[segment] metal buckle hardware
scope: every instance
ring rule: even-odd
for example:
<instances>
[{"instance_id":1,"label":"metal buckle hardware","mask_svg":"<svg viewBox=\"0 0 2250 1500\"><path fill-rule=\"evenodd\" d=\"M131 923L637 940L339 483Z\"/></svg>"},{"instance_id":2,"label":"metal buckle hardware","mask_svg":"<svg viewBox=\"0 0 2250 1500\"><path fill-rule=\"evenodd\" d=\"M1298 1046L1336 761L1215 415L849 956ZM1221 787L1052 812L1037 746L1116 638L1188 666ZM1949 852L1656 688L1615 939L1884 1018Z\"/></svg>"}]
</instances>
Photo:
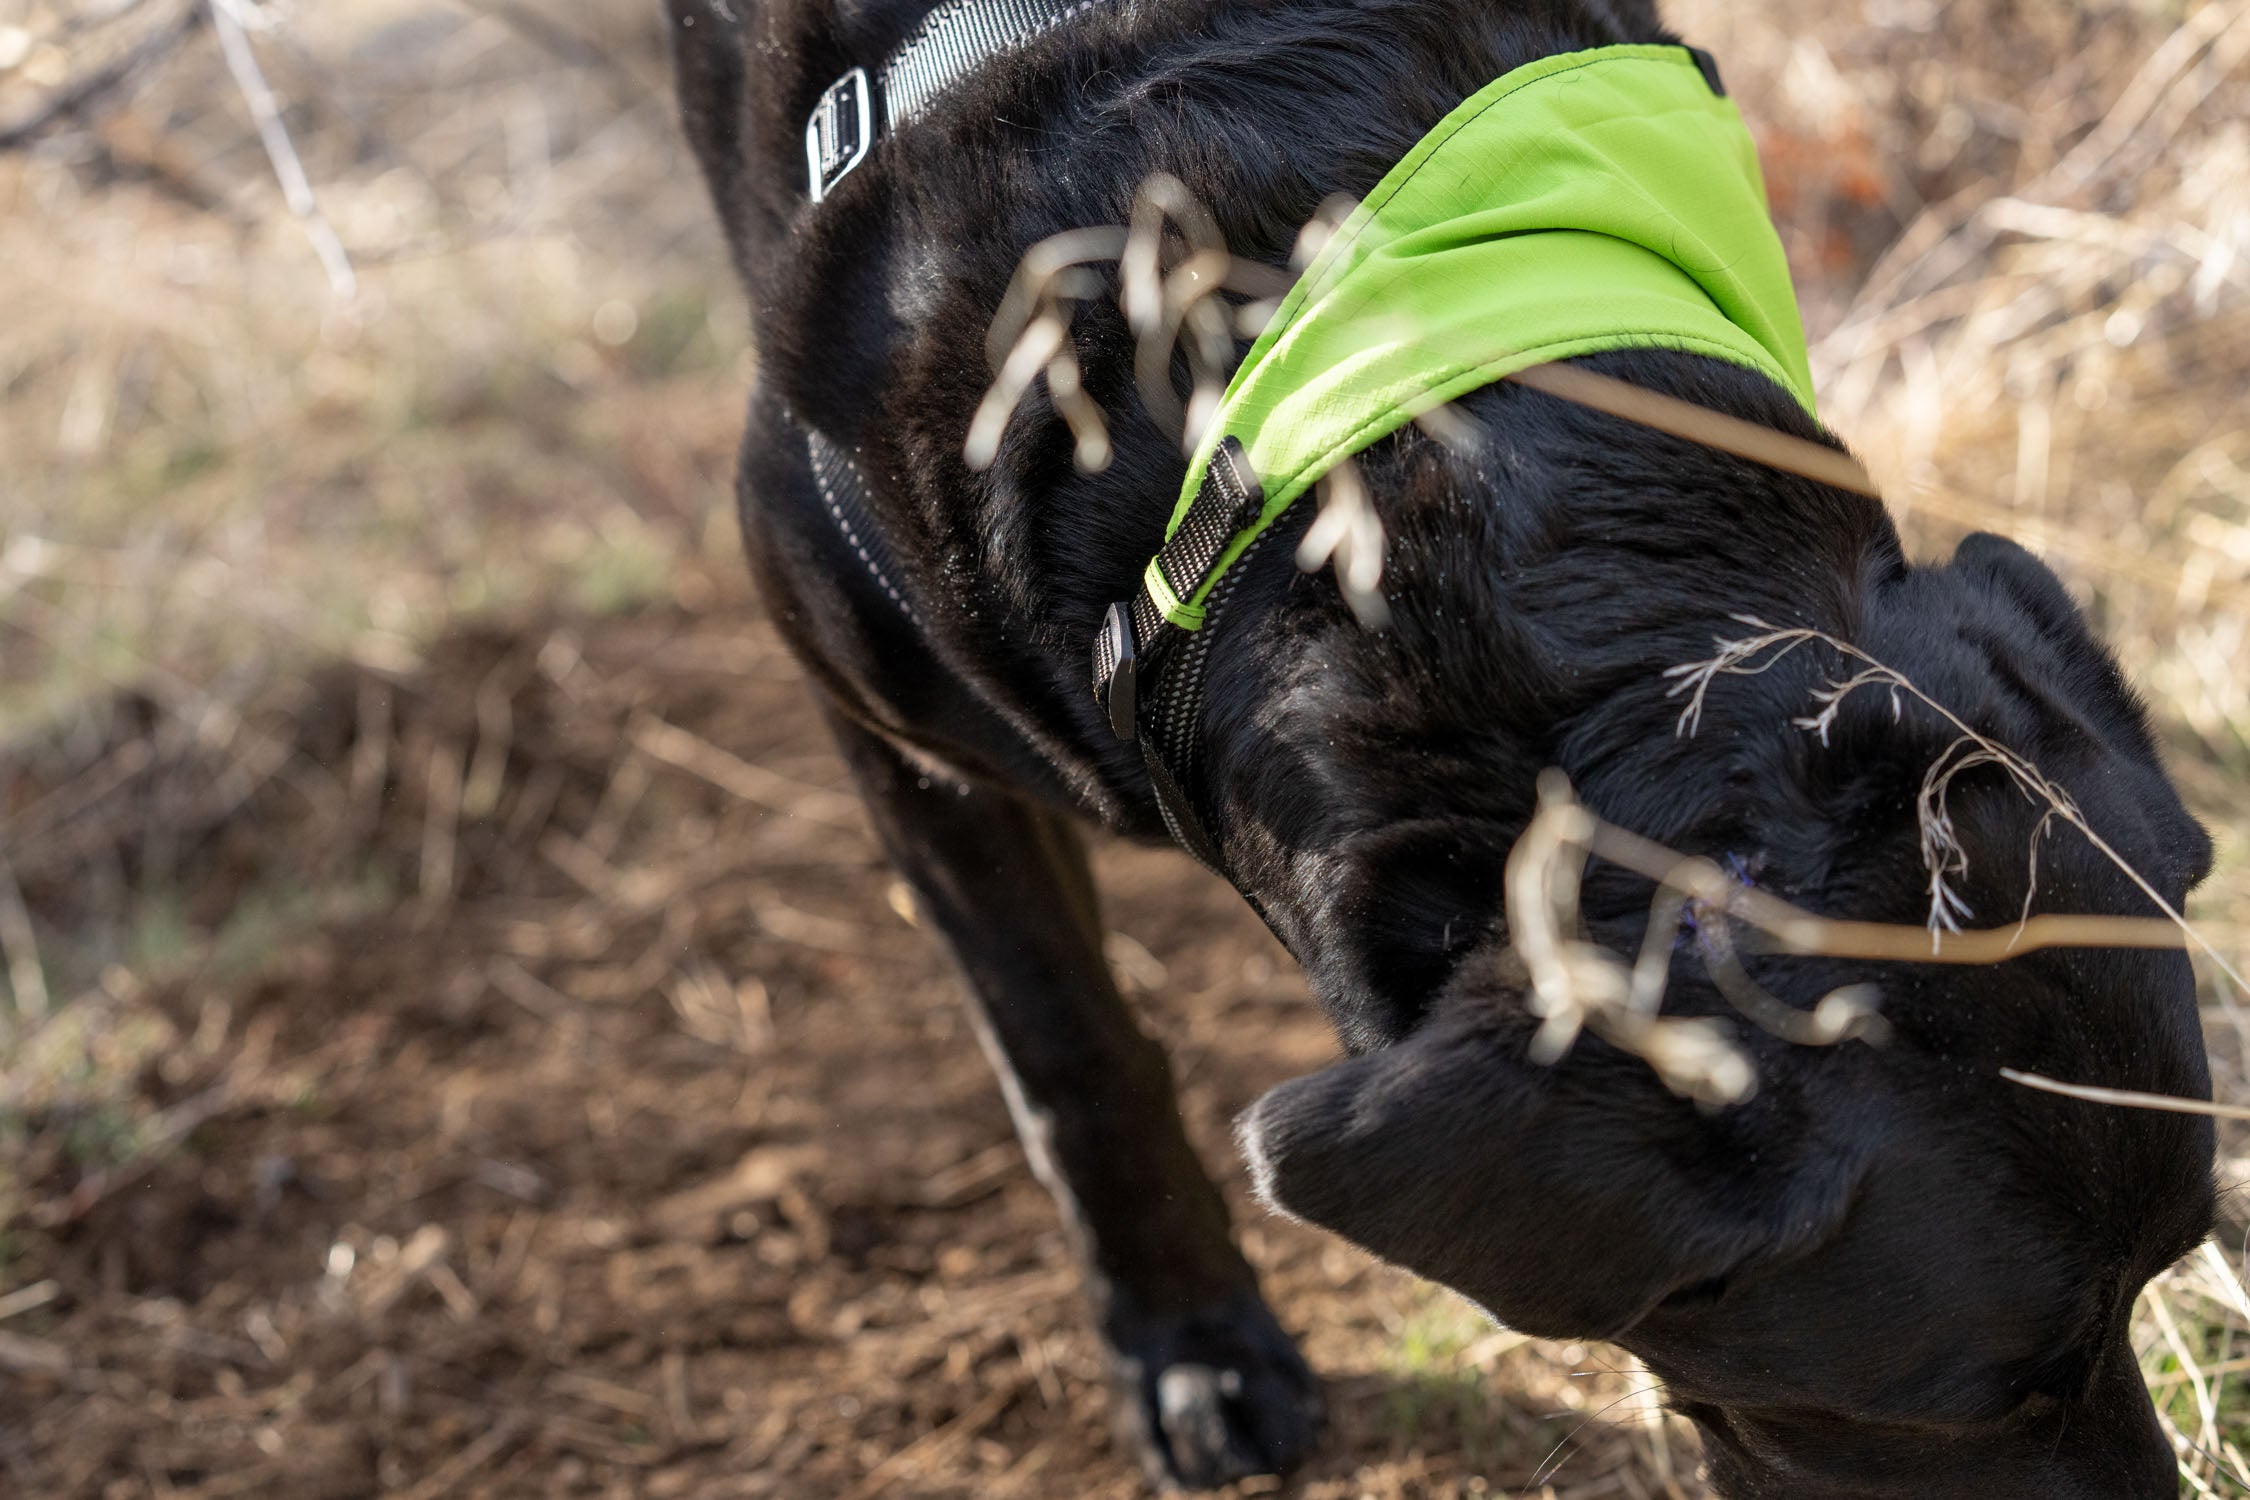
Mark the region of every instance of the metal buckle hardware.
<instances>
[{"instance_id":1,"label":"metal buckle hardware","mask_svg":"<svg viewBox=\"0 0 2250 1500\"><path fill-rule=\"evenodd\" d=\"M873 144L873 103L870 83L864 68L854 67L824 90L806 123L805 138L810 200L817 204L833 190L836 184L864 161Z\"/></svg>"},{"instance_id":2,"label":"metal buckle hardware","mask_svg":"<svg viewBox=\"0 0 2250 1500\"><path fill-rule=\"evenodd\" d=\"M1097 697L1106 710L1114 733L1122 741L1130 743L1136 738L1137 678L1139 665L1129 603L1121 602L1110 605L1096 644L1097 678Z\"/></svg>"}]
</instances>

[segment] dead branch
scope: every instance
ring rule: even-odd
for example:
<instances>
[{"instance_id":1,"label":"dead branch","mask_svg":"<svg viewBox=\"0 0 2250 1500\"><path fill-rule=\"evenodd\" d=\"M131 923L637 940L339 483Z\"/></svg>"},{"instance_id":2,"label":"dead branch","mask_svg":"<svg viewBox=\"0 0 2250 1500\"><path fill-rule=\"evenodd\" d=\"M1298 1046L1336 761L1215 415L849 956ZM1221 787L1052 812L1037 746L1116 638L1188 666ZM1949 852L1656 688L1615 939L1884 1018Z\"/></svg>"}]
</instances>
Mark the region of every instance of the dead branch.
<instances>
[{"instance_id":1,"label":"dead branch","mask_svg":"<svg viewBox=\"0 0 2250 1500\"><path fill-rule=\"evenodd\" d=\"M206 10L199 0L192 0L181 11L107 62L64 84L37 105L10 121L0 121L0 151L25 148L64 121L82 119L97 103L131 83L149 67L169 56L206 21Z\"/></svg>"}]
</instances>

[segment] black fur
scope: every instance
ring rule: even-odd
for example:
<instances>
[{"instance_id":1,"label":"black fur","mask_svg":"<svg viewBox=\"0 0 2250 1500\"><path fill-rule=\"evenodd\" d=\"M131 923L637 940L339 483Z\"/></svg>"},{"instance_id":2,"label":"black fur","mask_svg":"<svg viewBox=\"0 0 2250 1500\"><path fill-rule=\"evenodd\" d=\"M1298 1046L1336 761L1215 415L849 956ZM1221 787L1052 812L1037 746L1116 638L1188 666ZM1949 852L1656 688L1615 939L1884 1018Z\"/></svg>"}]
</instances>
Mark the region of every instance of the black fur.
<instances>
[{"instance_id":1,"label":"black fur","mask_svg":"<svg viewBox=\"0 0 2250 1500\"><path fill-rule=\"evenodd\" d=\"M1849 638L2042 767L2171 902L2206 871L2210 848L2164 777L2141 708L2053 575L2011 542L1974 536L1944 565L1912 566L1879 505L1508 385L1461 401L1482 445L1464 457L1408 433L1364 455L1389 543L1390 630L1360 629L1327 578L1297 576L1285 545L1260 549L1214 650L1204 726L1214 830L1240 887L1305 965L1352 1058L1261 1100L1243 1130L1268 1197L1545 1334L1611 1337L1643 1356L1706 1435L1715 1478L1734 1498L2169 1497L2171 1465L2124 1339L2134 1292L2210 1226L2209 1123L2039 1096L1998 1078L2002 1065L2108 1086L2208 1095L2190 969L2177 953L2047 952L1986 970L1760 959L1762 982L1802 1003L1845 981L1880 984L1891 1042L1806 1050L1738 1025L1762 1078L1749 1105L1709 1114L1668 1095L1644 1064L1588 1039L1551 1069L1524 1060L1531 1023L1500 959L1499 874L1543 766L1560 766L1602 815L1679 848L1734 858L1765 889L1835 915L1917 923L1928 900L1912 803L1952 730L1871 690L1850 702L1825 742L1789 724L1840 662L1822 646L1712 689L1700 734L1680 738L1664 668L1703 657L1743 614ZM1163 0L1085 19L980 71L811 210L803 197L802 120L822 86L902 39L925 0L672 0L684 115L751 297L761 362L739 492L752 561L779 623L821 687L886 841L962 959L1028 1143L1080 1236L1130 1429L1157 1479L1204 1484L1300 1458L1316 1420L1311 1380L1264 1308L1177 1126L1160 1057L1130 1025L1101 966L1091 889L1062 813L1145 838L1163 831L1138 753L1111 736L1085 684L1091 635L1158 545L1184 466L1132 397L1129 338L1113 306L1088 308L1075 331L1090 390L1114 417L1118 461L1099 477L1073 471L1067 432L1037 399L1012 423L993 472L969 474L960 445L985 381L982 336L1021 253L1059 229L1121 221L1142 178L1169 170L1211 206L1236 253L1276 263L1324 197L1364 191L1461 97L1531 58L1619 40L1667 40L1648 4L1563 0ZM1989 770L1961 778L1951 804L1971 861L1960 888L1987 924L2020 909L2041 813ZM800 423L858 450L917 618L899 616L848 551L811 486ZM1828 443L1781 389L1747 371L1682 354L1626 351L1588 361L1608 374ZM2039 840L2039 910L2149 912L2148 899L2067 829ZM1599 868L1586 887L1588 922L1621 951L1638 945L1647 886ZM1728 1015L1687 943L1666 1008Z\"/></svg>"}]
</instances>

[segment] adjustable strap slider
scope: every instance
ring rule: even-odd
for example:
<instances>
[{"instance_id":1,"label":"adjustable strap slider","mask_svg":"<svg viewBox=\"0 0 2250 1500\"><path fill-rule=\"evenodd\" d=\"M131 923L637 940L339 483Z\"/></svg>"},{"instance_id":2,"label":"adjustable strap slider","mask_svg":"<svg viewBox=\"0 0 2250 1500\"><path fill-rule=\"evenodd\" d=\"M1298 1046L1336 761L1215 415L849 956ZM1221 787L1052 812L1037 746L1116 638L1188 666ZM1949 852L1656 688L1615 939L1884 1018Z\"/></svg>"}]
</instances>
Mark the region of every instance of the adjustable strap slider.
<instances>
[{"instance_id":1,"label":"adjustable strap slider","mask_svg":"<svg viewBox=\"0 0 2250 1500\"><path fill-rule=\"evenodd\" d=\"M1136 739L1137 682L1139 663L1129 603L1119 602L1110 605L1094 645L1095 697L1106 709L1111 727L1120 740L1130 742Z\"/></svg>"},{"instance_id":2,"label":"adjustable strap slider","mask_svg":"<svg viewBox=\"0 0 2250 1500\"><path fill-rule=\"evenodd\" d=\"M1259 520L1264 504L1263 488L1238 438L1226 436L1212 454L1191 503L1144 575L1144 592L1149 594L1158 613L1169 623L1190 631L1201 628L1203 611L1197 597L1216 579L1220 559L1237 538Z\"/></svg>"},{"instance_id":3,"label":"adjustable strap slider","mask_svg":"<svg viewBox=\"0 0 2250 1500\"><path fill-rule=\"evenodd\" d=\"M824 90L808 118L805 130L805 145L808 168L808 196L813 203L821 202L845 176L862 163L872 148L875 130L872 88L865 68L854 67Z\"/></svg>"}]
</instances>

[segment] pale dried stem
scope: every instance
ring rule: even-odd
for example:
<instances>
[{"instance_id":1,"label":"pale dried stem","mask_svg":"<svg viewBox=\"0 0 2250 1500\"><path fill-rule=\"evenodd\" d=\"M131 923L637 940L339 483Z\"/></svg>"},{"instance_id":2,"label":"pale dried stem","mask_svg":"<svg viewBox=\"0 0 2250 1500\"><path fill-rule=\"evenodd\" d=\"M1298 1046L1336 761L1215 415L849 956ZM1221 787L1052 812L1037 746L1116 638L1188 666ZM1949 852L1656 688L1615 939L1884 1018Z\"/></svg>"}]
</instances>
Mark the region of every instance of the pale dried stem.
<instances>
[{"instance_id":1,"label":"pale dried stem","mask_svg":"<svg viewBox=\"0 0 2250 1500\"><path fill-rule=\"evenodd\" d=\"M1849 454L1573 365L1548 362L1510 374L1511 381L1660 432L1855 493L1880 499L1880 492L1866 470Z\"/></svg>"},{"instance_id":2,"label":"pale dried stem","mask_svg":"<svg viewBox=\"0 0 2250 1500\"><path fill-rule=\"evenodd\" d=\"M1957 731L1958 738L1931 764L1916 803L1924 856L1933 886L1928 938L1935 949L1969 910L1945 880L1967 869L1966 854L1953 829L1945 798L1952 780L1971 766L1989 764L2001 768L2020 792L2048 809L2038 826L2041 833L2056 818L2072 826L2151 902L2189 945L2202 952L2238 986L2245 983L2233 965L2152 884L2094 829L2068 793L2045 777L2029 759L1980 732L1905 675L1856 646L1826 632L1808 628L1778 629L1753 616L1734 616L1759 634L1734 640L1719 639L1713 658L1668 669L1666 675L1676 679L1670 695L1689 694L1677 726L1683 736L1696 733L1707 691L1719 677L1759 675L1802 645L1817 640L1865 668L1814 693L1821 712L1792 722L1825 738L1843 702L1861 687L1880 686L1891 692L1894 718L1901 712L1901 695L1924 705ZM2037 919L2028 917L2031 894L2027 894L2023 916L2012 931L2026 934ZM2030 891L2036 892L2036 864Z\"/></svg>"},{"instance_id":3,"label":"pale dried stem","mask_svg":"<svg viewBox=\"0 0 2250 1500\"><path fill-rule=\"evenodd\" d=\"M2002 1068L1999 1075L2009 1081L2040 1091L2089 1102L2116 1106L2234 1120L2250 1120L2250 1108L2161 1094L2063 1082L2037 1074L2011 1068Z\"/></svg>"},{"instance_id":4,"label":"pale dried stem","mask_svg":"<svg viewBox=\"0 0 2250 1500\"><path fill-rule=\"evenodd\" d=\"M1529 1050L1533 1060L1552 1064L1567 1053L1583 1029L1646 1061L1670 1090L1707 1104L1722 1105L1744 1100L1755 1088L1756 1074L1746 1054L1711 1019L1662 1017L1650 983L1660 985L1672 934L1651 921L1649 938L1636 965L1578 935L1578 885L1600 821L1577 801L1559 771L1541 776L1539 808L1510 852L1504 875L1507 922L1514 949L1529 977L1528 1008L1542 1021Z\"/></svg>"},{"instance_id":5,"label":"pale dried stem","mask_svg":"<svg viewBox=\"0 0 2250 1500\"><path fill-rule=\"evenodd\" d=\"M1945 932L1934 942L1925 927L1834 918L1814 914L1738 880L1710 859L1680 853L1599 819L1588 840L1592 853L1755 929L1769 940L1764 951L1803 956L1983 966L2058 946L2178 950L2188 941L2178 925L2165 918L2086 914L2046 914L2000 928Z\"/></svg>"},{"instance_id":6,"label":"pale dried stem","mask_svg":"<svg viewBox=\"0 0 2250 1500\"><path fill-rule=\"evenodd\" d=\"M1357 464L1345 458L1318 482L1319 512L1296 549L1296 564L1307 574L1333 562L1339 587L1355 617L1368 628L1381 628L1389 623L1389 608L1380 590L1386 536Z\"/></svg>"},{"instance_id":7,"label":"pale dried stem","mask_svg":"<svg viewBox=\"0 0 2250 1500\"><path fill-rule=\"evenodd\" d=\"M1765 951L1791 955L1919 963L1992 965L2049 947L2184 948L2191 935L2182 924L2160 918L2048 914L1999 929L1944 933L1936 942L1919 926L1824 918L1739 881L1710 859L1686 855L1603 820L1578 802L1561 772L1550 770L1540 778L1538 809L1511 851L1504 878L1508 932L1529 980L1528 1009L1543 1022L1529 1053L1536 1062L1557 1062L1584 1029L1648 1062L1669 1089L1711 1105L1739 1102L1755 1090L1755 1071L1747 1055L1713 1020L1660 1016L1671 951L1683 913L1693 909L1707 967L1723 997L1750 1022L1794 1045L1833 1045L1856 1038L1879 1046L1889 1035L1872 985L1841 986L1804 1012L1757 986L1738 961L1729 921L1766 938ZM1579 886L1590 855L1648 879L1657 887L1641 949L1632 963L1579 935ZM2183 1097L2060 1082L2014 1069L2000 1070L2010 1082L2096 1103L2249 1120L2250 1109Z\"/></svg>"},{"instance_id":8,"label":"pale dried stem","mask_svg":"<svg viewBox=\"0 0 2250 1500\"><path fill-rule=\"evenodd\" d=\"M1360 205L1358 200L1349 194L1341 192L1329 195L1300 229L1292 248L1288 264L1293 272L1301 273L1311 265L1337 231L1341 229Z\"/></svg>"},{"instance_id":9,"label":"pale dried stem","mask_svg":"<svg viewBox=\"0 0 2250 1500\"><path fill-rule=\"evenodd\" d=\"M1099 226L1067 231L1041 242L1025 254L987 334L987 353L996 377L974 416L964 451L969 467L981 471L994 463L1006 426L1034 382L1044 376L1054 404L1075 438L1074 461L1086 472L1105 469L1113 455L1105 417L1086 391L1069 332L1077 306L1101 294L1105 281L1085 268L1113 260L1119 265L1119 305L1136 340L1135 377L1146 408L1156 424L1179 435L1189 452L1213 416L1233 363L1235 338L1255 334L1290 282L1284 272L1230 256L1208 211L1175 178L1156 173L1136 193L1131 227ZM1175 351L1184 351L1190 364L1191 396L1184 408L1171 386L1171 363ZM1187 244L1186 254L1167 267L1167 240L1174 233ZM1220 300L1222 292L1264 299L1239 309Z\"/></svg>"},{"instance_id":10,"label":"pale dried stem","mask_svg":"<svg viewBox=\"0 0 2250 1500\"><path fill-rule=\"evenodd\" d=\"M357 281L347 252L318 204L279 107L247 36L249 24L263 24L263 16L243 0L208 0L225 63L253 119L290 211L299 219L328 276L334 297L348 302L357 295Z\"/></svg>"}]
</instances>

